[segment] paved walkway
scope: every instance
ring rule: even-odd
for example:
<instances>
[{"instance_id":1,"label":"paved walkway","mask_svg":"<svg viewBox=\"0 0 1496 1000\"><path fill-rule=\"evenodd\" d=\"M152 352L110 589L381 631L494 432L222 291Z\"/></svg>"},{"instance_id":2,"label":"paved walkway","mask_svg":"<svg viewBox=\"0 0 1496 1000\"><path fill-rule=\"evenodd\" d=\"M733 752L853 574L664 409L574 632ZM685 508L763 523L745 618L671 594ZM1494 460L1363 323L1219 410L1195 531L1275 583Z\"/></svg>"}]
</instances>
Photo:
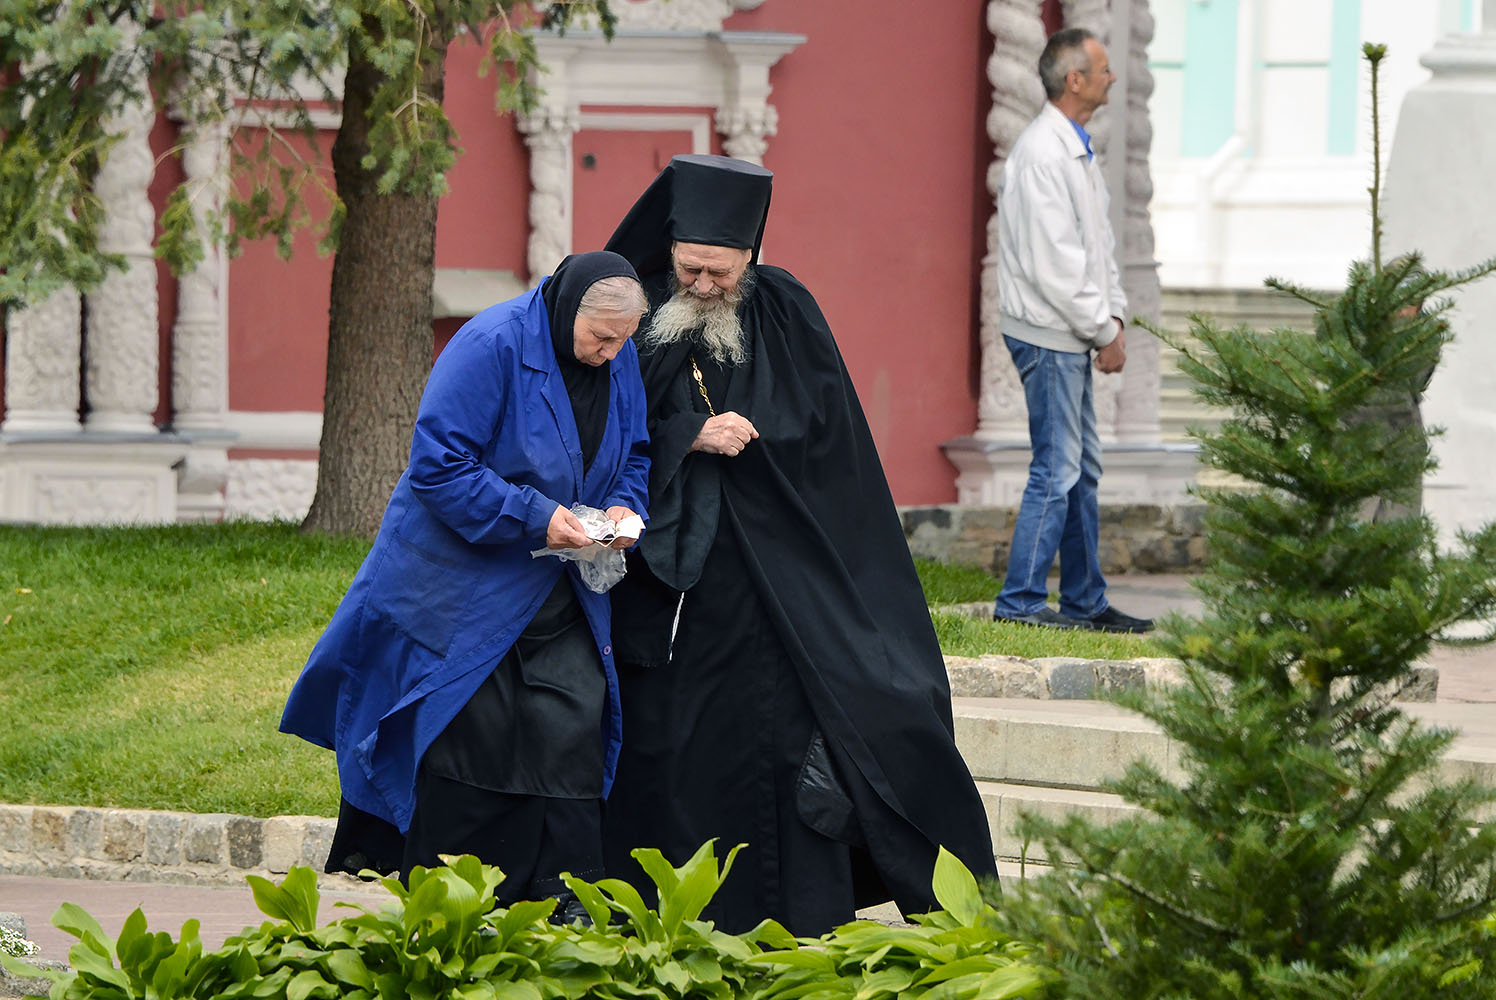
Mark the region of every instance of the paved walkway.
<instances>
[{"instance_id":1,"label":"paved walkway","mask_svg":"<svg viewBox=\"0 0 1496 1000\"><path fill-rule=\"evenodd\" d=\"M268 919L257 908L247 882L239 887L175 885L97 881L74 879L0 875L0 912L16 912L26 920L28 937L42 949L39 959L64 961L77 939L50 925L53 913L65 902L77 903L95 917L109 934L117 934L125 920L137 907L141 908L152 931L165 931L178 938L184 921L195 918L201 922L200 935L208 949L219 947L225 939ZM318 918L324 922L352 912L333 905L337 900L354 901L376 906L389 896L380 888L376 894L323 893Z\"/></svg>"},{"instance_id":2,"label":"paved walkway","mask_svg":"<svg viewBox=\"0 0 1496 1000\"><path fill-rule=\"evenodd\" d=\"M83 906L114 934L137 905L142 908L152 929L178 934L185 919L196 918L202 921L201 935L208 947L216 947L246 926L257 925L262 919L247 885L240 888L102 882L0 875L0 912L18 912L27 920L29 937L43 948L42 959L63 960L75 940L50 925L50 917L60 904L69 900ZM1496 761L1496 706L1460 703L1496 703L1496 646L1471 649L1437 649L1426 662L1440 669L1438 705L1414 707L1414 712L1434 723L1461 728L1463 746L1478 746ZM1201 605L1186 576L1170 575L1115 576L1110 582L1110 597L1119 608L1132 615L1156 616L1167 611L1198 613ZM338 913L331 907L334 897L378 902L380 894L337 897L325 894L321 916L325 920ZM1066 703L1036 703L1036 707L1066 712Z\"/></svg>"}]
</instances>

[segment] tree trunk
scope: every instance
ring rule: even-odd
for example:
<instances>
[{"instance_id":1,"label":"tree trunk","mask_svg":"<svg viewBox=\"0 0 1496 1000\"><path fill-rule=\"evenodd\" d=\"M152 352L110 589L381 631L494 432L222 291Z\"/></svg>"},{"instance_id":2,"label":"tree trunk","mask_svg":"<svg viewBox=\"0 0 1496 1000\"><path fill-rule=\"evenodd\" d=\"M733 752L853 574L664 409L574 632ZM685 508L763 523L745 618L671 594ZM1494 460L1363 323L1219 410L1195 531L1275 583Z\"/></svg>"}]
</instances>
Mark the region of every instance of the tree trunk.
<instances>
[{"instance_id":1,"label":"tree trunk","mask_svg":"<svg viewBox=\"0 0 1496 1000\"><path fill-rule=\"evenodd\" d=\"M407 463L412 430L433 352L432 296L437 197L398 193L382 195L376 191L376 175L360 164L369 149L368 109L382 78L378 70L356 51L350 51L340 128L332 150L335 183L347 210L331 278L327 370L316 494L302 530L339 534L375 535L391 492ZM421 87L440 102L443 88L443 60L438 56L425 71Z\"/></svg>"}]
</instances>

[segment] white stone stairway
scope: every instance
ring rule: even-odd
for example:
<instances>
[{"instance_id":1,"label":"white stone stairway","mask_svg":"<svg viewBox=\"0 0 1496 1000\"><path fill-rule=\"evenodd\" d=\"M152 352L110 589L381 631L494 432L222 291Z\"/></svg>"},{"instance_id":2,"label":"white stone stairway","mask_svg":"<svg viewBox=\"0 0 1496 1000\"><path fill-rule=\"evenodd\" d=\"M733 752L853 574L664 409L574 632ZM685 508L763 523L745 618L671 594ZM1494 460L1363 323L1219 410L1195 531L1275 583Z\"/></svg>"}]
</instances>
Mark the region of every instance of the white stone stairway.
<instances>
[{"instance_id":1,"label":"white stone stairway","mask_svg":"<svg viewBox=\"0 0 1496 1000\"><path fill-rule=\"evenodd\" d=\"M1002 876L1018 877L1021 866L1045 863L1042 845L1025 843L1012 832L1019 815L1024 812L1056 817L1080 811L1099 821L1110 821L1136 808L1101 789L1104 782L1121 776L1130 761L1146 758L1168 776L1179 776L1179 747L1145 719L1109 703L1093 701L1049 701L1026 699L954 698L955 738L983 797ZM1403 709L1430 725L1460 730L1440 769L1445 778L1471 777L1496 786L1496 713L1489 704L1467 703L1403 704Z\"/></svg>"}]
</instances>

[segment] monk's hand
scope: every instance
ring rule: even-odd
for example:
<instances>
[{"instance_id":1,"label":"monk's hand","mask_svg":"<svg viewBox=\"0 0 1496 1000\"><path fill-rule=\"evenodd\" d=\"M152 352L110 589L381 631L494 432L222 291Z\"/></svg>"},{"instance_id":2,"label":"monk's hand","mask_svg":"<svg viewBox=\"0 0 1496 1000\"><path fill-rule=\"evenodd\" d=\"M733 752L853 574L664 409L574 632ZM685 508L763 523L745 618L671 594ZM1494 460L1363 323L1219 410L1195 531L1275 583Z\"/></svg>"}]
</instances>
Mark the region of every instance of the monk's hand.
<instances>
[{"instance_id":1,"label":"monk's hand","mask_svg":"<svg viewBox=\"0 0 1496 1000\"><path fill-rule=\"evenodd\" d=\"M546 543L548 548L557 549L578 549L595 543L588 536L581 522L566 508L558 505L550 520L547 531Z\"/></svg>"},{"instance_id":2,"label":"monk's hand","mask_svg":"<svg viewBox=\"0 0 1496 1000\"><path fill-rule=\"evenodd\" d=\"M626 518L639 516L629 508L619 505L615 505L606 509L605 514L615 527ZM634 537L621 536L615 538L610 544L611 548L623 550L632 547L638 539Z\"/></svg>"},{"instance_id":3,"label":"monk's hand","mask_svg":"<svg viewBox=\"0 0 1496 1000\"><path fill-rule=\"evenodd\" d=\"M693 443L691 450L733 456L740 454L749 442L760 435L749 420L736 412L730 411L708 418Z\"/></svg>"}]
</instances>

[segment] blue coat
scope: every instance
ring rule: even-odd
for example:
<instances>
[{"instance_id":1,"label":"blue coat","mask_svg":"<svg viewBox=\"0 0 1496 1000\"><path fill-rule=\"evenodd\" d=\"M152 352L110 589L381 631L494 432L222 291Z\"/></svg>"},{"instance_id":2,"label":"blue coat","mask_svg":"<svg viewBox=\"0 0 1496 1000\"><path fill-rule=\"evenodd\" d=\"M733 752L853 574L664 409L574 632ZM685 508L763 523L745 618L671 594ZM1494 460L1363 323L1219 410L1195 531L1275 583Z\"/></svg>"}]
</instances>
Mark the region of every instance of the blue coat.
<instances>
[{"instance_id":1,"label":"blue coat","mask_svg":"<svg viewBox=\"0 0 1496 1000\"><path fill-rule=\"evenodd\" d=\"M417 764L429 746L461 709L526 627L563 572L570 573L607 674L607 702L599 738L605 741L603 794L610 789L621 740L621 716L610 636L610 601L579 584L573 563L529 554L543 545L556 505L622 506L646 514L648 465L644 398L635 346L628 342L611 363L611 396L606 431L584 479L580 439L555 355L544 301L538 290L480 312L459 330L435 363L420 405L408 465L390 499L376 541L290 694L280 729L336 751L342 795L353 806L409 829Z\"/></svg>"}]
</instances>

